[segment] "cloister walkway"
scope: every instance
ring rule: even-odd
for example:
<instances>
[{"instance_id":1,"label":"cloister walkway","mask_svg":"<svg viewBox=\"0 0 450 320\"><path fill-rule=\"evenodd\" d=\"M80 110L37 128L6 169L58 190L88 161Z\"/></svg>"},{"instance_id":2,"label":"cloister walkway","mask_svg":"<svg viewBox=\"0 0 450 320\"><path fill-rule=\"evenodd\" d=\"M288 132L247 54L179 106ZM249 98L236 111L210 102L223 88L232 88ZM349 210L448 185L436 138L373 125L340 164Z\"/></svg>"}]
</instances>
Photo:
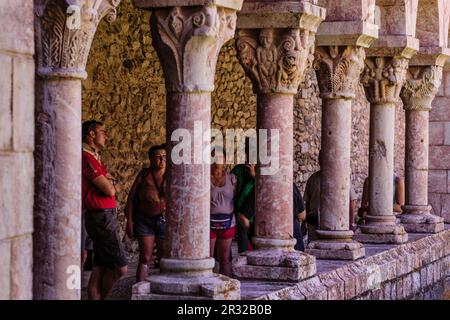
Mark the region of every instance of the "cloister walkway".
<instances>
[{"instance_id":1,"label":"cloister walkway","mask_svg":"<svg viewBox=\"0 0 450 320\"><path fill-rule=\"evenodd\" d=\"M241 286L241 300L251 300L294 285L284 282L280 282L256 280L240 280ZM131 288L135 280L135 274L137 266L137 256L134 256L129 265L128 275L121 279L114 288L111 299L116 300L127 300L131 299L132 290ZM317 275L323 274L337 269L346 265L354 263L354 261L344 260L321 260L317 259ZM398 244L365 244L366 256L364 260L379 253L401 246ZM86 299L87 295L86 290L90 272L83 272L82 281L82 299ZM430 236L430 234L418 233L409 235L408 243L414 242L425 237ZM238 256L237 249L237 244L234 240L232 248L234 257ZM447 233L450 229L450 224L445 224L445 229ZM159 271L153 268L150 274L154 274Z\"/></svg>"}]
</instances>

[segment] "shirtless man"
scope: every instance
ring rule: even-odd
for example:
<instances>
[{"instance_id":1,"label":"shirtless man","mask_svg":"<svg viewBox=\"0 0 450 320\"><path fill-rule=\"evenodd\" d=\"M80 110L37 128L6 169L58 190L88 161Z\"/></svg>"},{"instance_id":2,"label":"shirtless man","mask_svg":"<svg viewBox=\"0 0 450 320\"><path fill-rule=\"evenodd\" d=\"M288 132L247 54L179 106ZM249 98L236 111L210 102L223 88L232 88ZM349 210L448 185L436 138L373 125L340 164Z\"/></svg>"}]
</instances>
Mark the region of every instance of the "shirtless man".
<instances>
[{"instance_id":1,"label":"shirtless man","mask_svg":"<svg viewBox=\"0 0 450 320\"><path fill-rule=\"evenodd\" d=\"M148 154L151 163L150 168L144 168L137 176L132 186L128 197L125 211L127 218L127 226L126 230L129 237L137 237L139 246L139 262L136 275L136 282L144 281L148 276L149 266L152 260L153 249L156 240L158 259L162 258L163 252L163 241L165 229L165 223L164 214L166 209L165 194L166 149L165 151L165 144L151 147Z\"/></svg>"}]
</instances>

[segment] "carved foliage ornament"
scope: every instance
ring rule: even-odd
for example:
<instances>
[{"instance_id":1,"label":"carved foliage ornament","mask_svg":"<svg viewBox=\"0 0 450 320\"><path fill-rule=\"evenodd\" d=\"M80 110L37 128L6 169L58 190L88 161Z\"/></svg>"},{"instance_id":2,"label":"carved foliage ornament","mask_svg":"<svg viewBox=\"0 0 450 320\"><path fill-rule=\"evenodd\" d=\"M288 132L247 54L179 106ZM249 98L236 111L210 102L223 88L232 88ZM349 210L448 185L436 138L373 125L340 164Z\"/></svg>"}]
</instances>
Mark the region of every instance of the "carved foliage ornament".
<instances>
[{"instance_id":1,"label":"carved foliage ornament","mask_svg":"<svg viewBox=\"0 0 450 320\"><path fill-rule=\"evenodd\" d=\"M420 67L410 67L407 74L407 78L401 92L401 97L404 104L404 110L431 110L431 104L437 93L442 81L443 68L439 66L422 66Z\"/></svg>"},{"instance_id":2,"label":"carved foliage ornament","mask_svg":"<svg viewBox=\"0 0 450 320\"><path fill-rule=\"evenodd\" d=\"M168 92L187 92L202 91L211 92L214 88L214 81L215 69L218 55L223 44L233 37L236 23L236 13L232 10L211 5L192 7L175 7L168 9L158 9L152 14L151 21L152 33L157 51L164 69L166 81L166 88Z\"/></svg>"},{"instance_id":3,"label":"carved foliage ornament","mask_svg":"<svg viewBox=\"0 0 450 320\"><path fill-rule=\"evenodd\" d=\"M313 65L317 75L322 97L331 99L334 98L345 98L350 99L355 97L355 90L360 78L361 73L364 68L365 51L363 47L347 46L345 47L332 46L328 47L317 47L314 54L315 58Z\"/></svg>"},{"instance_id":4,"label":"carved foliage ornament","mask_svg":"<svg viewBox=\"0 0 450 320\"><path fill-rule=\"evenodd\" d=\"M285 29L281 30L269 29L262 29L260 30L241 30L237 33L236 46L239 60L245 71L252 81L255 92L260 93L268 93L272 92L289 93L293 94L297 93L298 87L303 80L308 61L308 57L314 49L314 34L307 30L295 29Z\"/></svg>"},{"instance_id":5,"label":"carved foliage ornament","mask_svg":"<svg viewBox=\"0 0 450 320\"><path fill-rule=\"evenodd\" d=\"M42 76L76 77L85 78L85 68L92 41L97 27L100 20L106 16L107 21L112 22L116 17L116 8L121 0L83 0L79 1L61 0L37 0L35 3L35 20L38 74Z\"/></svg>"},{"instance_id":6,"label":"carved foliage ornament","mask_svg":"<svg viewBox=\"0 0 450 320\"><path fill-rule=\"evenodd\" d=\"M370 103L396 103L399 98L400 92L406 77L406 73L408 66L408 59L395 57L371 57L365 59L365 68L362 75L361 80L366 92L366 96Z\"/></svg>"}]
</instances>

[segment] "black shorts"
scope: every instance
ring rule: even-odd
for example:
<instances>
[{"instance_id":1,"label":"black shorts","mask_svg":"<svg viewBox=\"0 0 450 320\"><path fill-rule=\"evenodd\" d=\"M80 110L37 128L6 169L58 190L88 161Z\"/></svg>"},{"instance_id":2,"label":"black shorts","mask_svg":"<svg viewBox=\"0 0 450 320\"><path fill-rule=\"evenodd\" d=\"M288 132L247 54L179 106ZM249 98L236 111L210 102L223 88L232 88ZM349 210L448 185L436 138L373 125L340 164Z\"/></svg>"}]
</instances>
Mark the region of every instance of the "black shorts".
<instances>
[{"instance_id":1,"label":"black shorts","mask_svg":"<svg viewBox=\"0 0 450 320\"><path fill-rule=\"evenodd\" d=\"M165 221L162 215L152 217L148 217L138 213L134 216L133 227L133 233L135 237L153 236L157 238L163 239L165 232Z\"/></svg>"},{"instance_id":2,"label":"black shorts","mask_svg":"<svg viewBox=\"0 0 450 320\"><path fill-rule=\"evenodd\" d=\"M93 264L96 267L105 267L109 269L114 269L123 267L128 264L126 253L120 240L119 227L116 214L116 209L98 209L96 210L87 210L85 213L85 222L86 230L93 242L94 259Z\"/></svg>"}]
</instances>

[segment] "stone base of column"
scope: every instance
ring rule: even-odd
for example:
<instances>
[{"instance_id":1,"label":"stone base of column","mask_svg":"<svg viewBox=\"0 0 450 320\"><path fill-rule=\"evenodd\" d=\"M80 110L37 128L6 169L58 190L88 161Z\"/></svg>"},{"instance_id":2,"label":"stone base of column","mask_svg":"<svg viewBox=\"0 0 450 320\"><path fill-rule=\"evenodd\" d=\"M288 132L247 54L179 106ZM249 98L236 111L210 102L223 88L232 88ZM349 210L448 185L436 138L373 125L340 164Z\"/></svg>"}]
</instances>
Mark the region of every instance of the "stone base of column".
<instances>
[{"instance_id":1,"label":"stone base of column","mask_svg":"<svg viewBox=\"0 0 450 320\"><path fill-rule=\"evenodd\" d=\"M361 225L359 229L355 231L354 240L364 243L374 243L395 244L399 244L404 243L408 241L408 235L402 225L396 223L397 217L393 215L385 216L372 216L368 215L366 218L366 225Z\"/></svg>"},{"instance_id":2,"label":"stone base of column","mask_svg":"<svg viewBox=\"0 0 450 320\"><path fill-rule=\"evenodd\" d=\"M149 277L147 280L135 284L132 289L132 300L240 300L240 281L217 274L213 274L208 277L185 277L181 275L157 275Z\"/></svg>"},{"instance_id":3,"label":"stone base of column","mask_svg":"<svg viewBox=\"0 0 450 320\"><path fill-rule=\"evenodd\" d=\"M444 218L431 214L431 206L427 205L406 205L402 207L403 213L397 216L400 220L404 227L407 232L416 233L438 233L444 230Z\"/></svg>"},{"instance_id":4,"label":"stone base of column","mask_svg":"<svg viewBox=\"0 0 450 320\"><path fill-rule=\"evenodd\" d=\"M150 276L147 280L135 284L132 289L132 300L240 300L240 282L225 276L213 273L214 259L210 259L194 260L161 259L161 266L162 274Z\"/></svg>"},{"instance_id":5,"label":"stone base of column","mask_svg":"<svg viewBox=\"0 0 450 320\"><path fill-rule=\"evenodd\" d=\"M211 272L214 265L214 258L191 260L165 259L161 259L161 266L162 274L151 276L144 281L137 283L133 286L132 297L133 300L239 300L241 296L240 285L239 281Z\"/></svg>"},{"instance_id":6,"label":"stone base of column","mask_svg":"<svg viewBox=\"0 0 450 320\"><path fill-rule=\"evenodd\" d=\"M345 260L355 260L365 256L365 250L362 244L356 241L352 240L353 232L351 231L330 231L318 230L317 232L320 239L310 243L305 251L306 253L314 256L318 259Z\"/></svg>"},{"instance_id":7,"label":"stone base of column","mask_svg":"<svg viewBox=\"0 0 450 320\"><path fill-rule=\"evenodd\" d=\"M314 276L316 273L316 265L314 257L302 252L293 250L284 250L277 248L271 249L261 249L244 253L234 259L232 265L233 275L240 279L265 280L272 280L292 282L298 282L304 279Z\"/></svg>"}]
</instances>

